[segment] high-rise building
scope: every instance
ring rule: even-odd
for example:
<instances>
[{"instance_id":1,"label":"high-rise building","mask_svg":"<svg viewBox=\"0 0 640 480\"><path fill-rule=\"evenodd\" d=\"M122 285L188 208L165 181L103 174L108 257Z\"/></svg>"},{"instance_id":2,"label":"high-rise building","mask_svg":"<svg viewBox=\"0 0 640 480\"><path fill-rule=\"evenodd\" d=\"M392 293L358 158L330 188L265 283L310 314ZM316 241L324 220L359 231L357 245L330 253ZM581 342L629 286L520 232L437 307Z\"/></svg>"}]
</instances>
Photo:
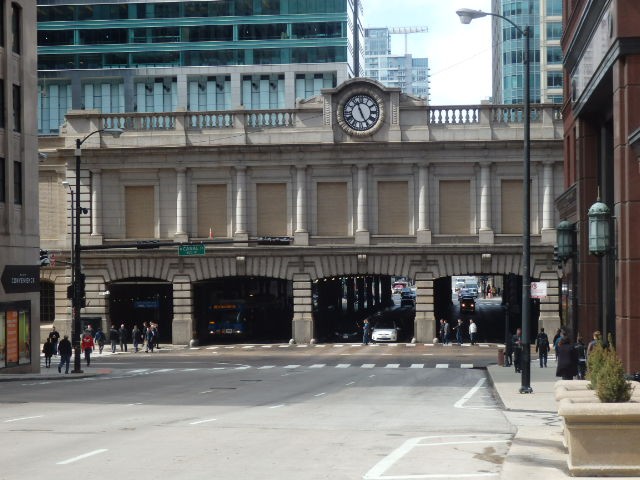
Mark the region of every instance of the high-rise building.
<instances>
[{"instance_id":1,"label":"high-rise building","mask_svg":"<svg viewBox=\"0 0 640 480\"><path fill-rule=\"evenodd\" d=\"M35 119L33 115L37 90L35 34L36 13L35 4L25 0L14 0L0 3L0 64L0 188L0 262L2 266L0 294L0 373L38 372L40 368L40 338L39 334L40 314L40 296L39 292L40 264L38 258L39 232L38 159L38 142ZM49 261L44 251L41 258L42 264Z\"/></svg>"},{"instance_id":2,"label":"high-rise building","mask_svg":"<svg viewBox=\"0 0 640 480\"><path fill-rule=\"evenodd\" d=\"M389 28L366 28L365 33L365 76L378 81L386 86L400 88L403 93L427 99L429 94L428 58L415 58L410 54L405 53L401 55L391 53L391 32Z\"/></svg>"},{"instance_id":3,"label":"high-rise building","mask_svg":"<svg viewBox=\"0 0 640 480\"><path fill-rule=\"evenodd\" d=\"M562 0L532 0L524 1L502 0L493 0L492 11L508 18L521 27L530 27L530 99L532 103L562 103L562 62L563 58L560 43L562 32ZM493 103L516 104L524 103L524 67L522 61L522 54L525 40L513 26L499 18L493 16Z\"/></svg>"},{"instance_id":4,"label":"high-rise building","mask_svg":"<svg viewBox=\"0 0 640 480\"><path fill-rule=\"evenodd\" d=\"M331 88L356 74L361 66L362 45L361 8L359 0L290 0L152 1L122 2L114 0L39 0L38 5L38 131L42 134L55 134L69 109L96 109L104 113L228 110L240 107L250 109L273 108L293 108L297 99L318 95L321 88Z\"/></svg>"}]
</instances>

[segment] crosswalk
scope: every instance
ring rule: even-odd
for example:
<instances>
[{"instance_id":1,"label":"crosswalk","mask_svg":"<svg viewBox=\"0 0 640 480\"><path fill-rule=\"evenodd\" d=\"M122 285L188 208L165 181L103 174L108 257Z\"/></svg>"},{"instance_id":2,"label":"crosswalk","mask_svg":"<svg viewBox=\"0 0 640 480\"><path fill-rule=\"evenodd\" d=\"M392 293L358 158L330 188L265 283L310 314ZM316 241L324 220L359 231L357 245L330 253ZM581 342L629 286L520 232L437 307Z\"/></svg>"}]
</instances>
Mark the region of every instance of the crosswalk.
<instances>
[{"instance_id":1,"label":"crosswalk","mask_svg":"<svg viewBox=\"0 0 640 480\"><path fill-rule=\"evenodd\" d=\"M372 363L352 364L348 363L339 363L334 365L326 364L317 364L303 365L299 364L277 365L261 365L257 366L234 364L236 365L223 365L211 367L193 368L144 368L122 371L121 374L132 375L164 374L171 373L214 372L226 370L228 371L249 370L270 370L279 369L283 371L303 370L340 369L356 368L365 369L425 369L429 368L446 369L450 368L473 369L474 365L469 363L453 364L436 364L435 367L420 363L403 364L397 363L376 364Z\"/></svg>"},{"instance_id":2,"label":"crosswalk","mask_svg":"<svg viewBox=\"0 0 640 480\"><path fill-rule=\"evenodd\" d=\"M373 343L366 345L359 343L312 344L269 344L263 345L257 344L241 345L243 344L225 345L218 345L191 347L190 350L211 350L215 351L236 350L242 350L246 351L268 349L341 349L350 348L373 349L396 348L394 347L414 348L418 346L442 348L467 347L473 347L469 344L456 345L452 344L445 345L429 343L422 344L412 343L391 343ZM474 347L483 348L491 348L500 347L500 344L478 344Z\"/></svg>"}]
</instances>

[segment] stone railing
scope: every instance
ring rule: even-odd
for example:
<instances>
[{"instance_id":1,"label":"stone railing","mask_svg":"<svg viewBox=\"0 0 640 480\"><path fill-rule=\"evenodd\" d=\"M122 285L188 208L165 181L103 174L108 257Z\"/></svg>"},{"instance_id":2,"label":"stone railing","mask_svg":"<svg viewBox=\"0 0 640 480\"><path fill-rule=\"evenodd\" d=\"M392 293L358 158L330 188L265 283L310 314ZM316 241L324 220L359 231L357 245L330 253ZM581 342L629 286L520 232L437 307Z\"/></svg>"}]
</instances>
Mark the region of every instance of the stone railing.
<instances>
[{"instance_id":1,"label":"stone railing","mask_svg":"<svg viewBox=\"0 0 640 480\"><path fill-rule=\"evenodd\" d=\"M513 124L523 123L524 115L524 109L522 105L488 105L470 106L429 106L427 109L427 121L429 125L464 125L490 123ZM549 105L535 104L530 106L530 118L532 123L541 122L545 112L549 114L552 120L562 121L561 105Z\"/></svg>"}]
</instances>

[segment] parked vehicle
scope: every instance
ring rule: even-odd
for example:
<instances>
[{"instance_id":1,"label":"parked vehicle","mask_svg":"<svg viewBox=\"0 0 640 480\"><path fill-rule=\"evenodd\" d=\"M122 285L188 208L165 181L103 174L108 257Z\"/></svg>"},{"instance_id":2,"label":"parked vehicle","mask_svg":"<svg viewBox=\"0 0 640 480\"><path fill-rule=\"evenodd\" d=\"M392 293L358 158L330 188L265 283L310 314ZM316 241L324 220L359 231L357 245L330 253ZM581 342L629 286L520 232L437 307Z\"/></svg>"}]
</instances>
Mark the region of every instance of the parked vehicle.
<instances>
[{"instance_id":1,"label":"parked vehicle","mask_svg":"<svg viewBox=\"0 0 640 480\"><path fill-rule=\"evenodd\" d=\"M398 339L398 333L400 329L397 325L395 321L387 318L382 318L375 323L373 327L372 336L372 340L375 342L382 342L386 341L391 342L396 342Z\"/></svg>"},{"instance_id":2,"label":"parked vehicle","mask_svg":"<svg viewBox=\"0 0 640 480\"><path fill-rule=\"evenodd\" d=\"M395 294L399 294L401 293L403 289L408 287L408 282L404 281L398 281L393 283L392 288L392 293Z\"/></svg>"},{"instance_id":3,"label":"parked vehicle","mask_svg":"<svg viewBox=\"0 0 640 480\"><path fill-rule=\"evenodd\" d=\"M475 300L473 296L463 296L460 300L460 312L463 313L475 313Z\"/></svg>"}]
</instances>

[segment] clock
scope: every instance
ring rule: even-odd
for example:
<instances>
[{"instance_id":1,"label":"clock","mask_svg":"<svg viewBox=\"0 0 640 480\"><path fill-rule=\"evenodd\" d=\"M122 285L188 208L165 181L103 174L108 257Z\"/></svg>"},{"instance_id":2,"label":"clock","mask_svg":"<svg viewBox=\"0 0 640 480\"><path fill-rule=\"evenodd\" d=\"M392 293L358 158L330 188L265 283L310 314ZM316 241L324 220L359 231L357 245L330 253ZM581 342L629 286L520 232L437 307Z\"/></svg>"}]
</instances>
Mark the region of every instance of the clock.
<instances>
[{"instance_id":1,"label":"clock","mask_svg":"<svg viewBox=\"0 0 640 480\"><path fill-rule=\"evenodd\" d=\"M383 122L384 113L383 102L379 95L374 92L366 91L353 92L346 96L338 105L338 123L349 135L360 136L372 135L380 128Z\"/></svg>"}]
</instances>

